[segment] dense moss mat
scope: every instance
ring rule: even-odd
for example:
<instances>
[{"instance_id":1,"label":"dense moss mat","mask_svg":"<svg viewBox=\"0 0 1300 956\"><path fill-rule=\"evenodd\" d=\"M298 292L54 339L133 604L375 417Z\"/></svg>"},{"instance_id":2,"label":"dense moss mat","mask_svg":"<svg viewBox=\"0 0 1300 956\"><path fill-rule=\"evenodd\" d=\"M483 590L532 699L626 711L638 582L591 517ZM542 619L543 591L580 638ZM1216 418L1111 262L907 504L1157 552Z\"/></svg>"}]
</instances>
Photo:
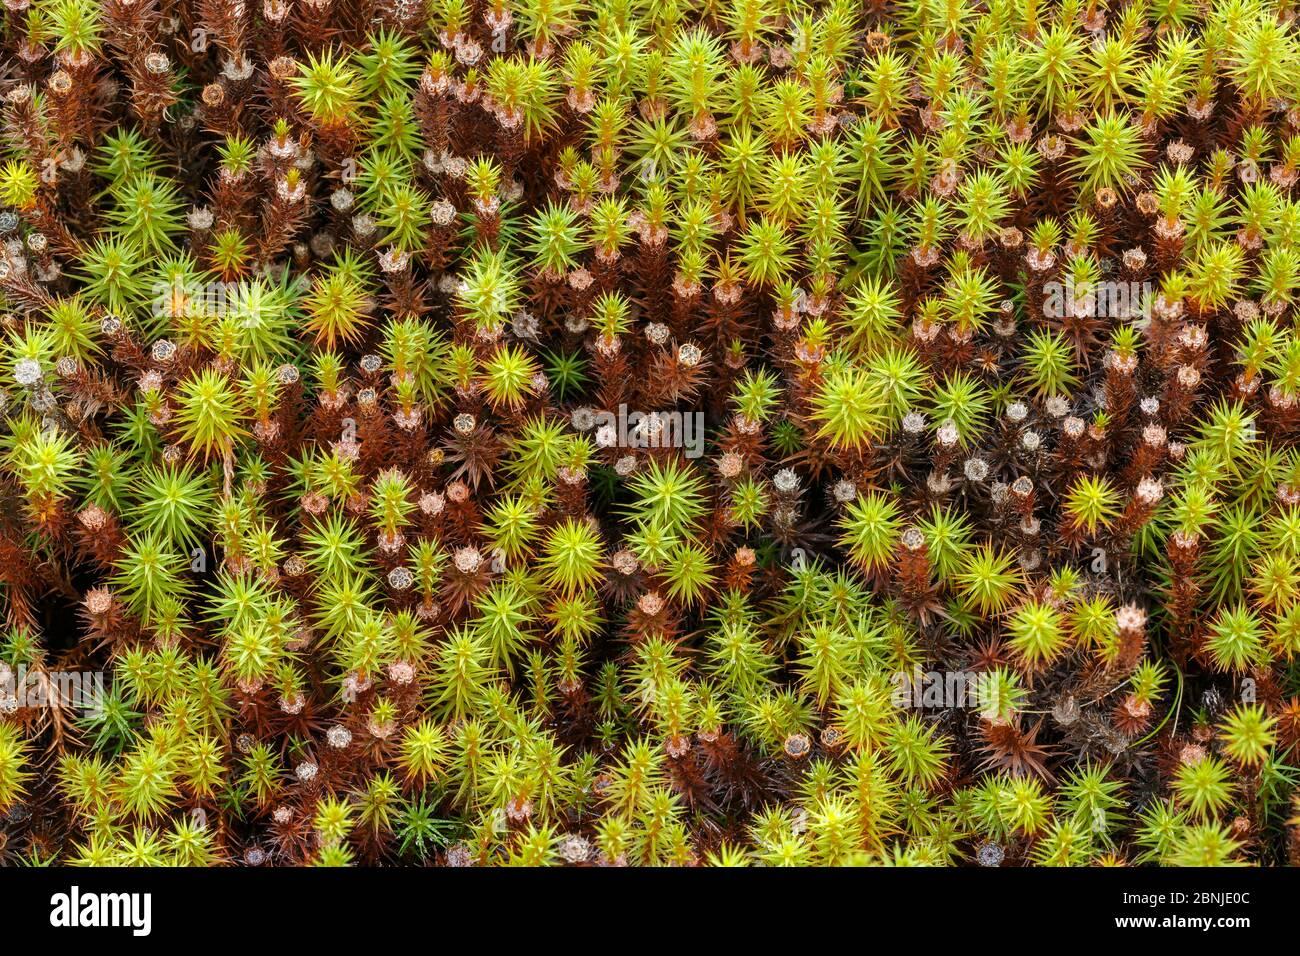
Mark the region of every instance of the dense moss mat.
<instances>
[{"instance_id":1,"label":"dense moss mat","mask_svg":"<svg viewBox=\"0 0 1300 956\"><path fill-rule=\"evenodd\" d=\"M1300 345L1293 306L1300 269L1300 44L1290 4L1247 0L1125 2L770 0L398 0L12 0L2 9L0 197L0 607L0 852L5 862L102 864L1061 865L1290 863L1300 725Z\"/></svg>"}]
</instances>

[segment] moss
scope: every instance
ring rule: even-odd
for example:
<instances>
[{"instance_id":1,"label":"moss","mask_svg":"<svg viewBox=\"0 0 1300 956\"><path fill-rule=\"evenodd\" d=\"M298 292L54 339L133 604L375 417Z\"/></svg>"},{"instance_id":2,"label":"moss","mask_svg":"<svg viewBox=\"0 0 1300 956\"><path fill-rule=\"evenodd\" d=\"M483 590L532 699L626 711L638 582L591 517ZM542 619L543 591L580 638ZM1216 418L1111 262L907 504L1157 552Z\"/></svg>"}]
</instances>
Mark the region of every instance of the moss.
<instances>
[{"instance_id":1,"label":"moss","mask_svg":"<svg viewBox=\"0 0 1300 956\"><path fill-rule=\"evenodd\" d=\"M1300 626L1300 337L1290 314L1300 276L1300 106L1292 102L1300 44L1284 4L1136 5L812 2L781 9L759 0L665 9L583 1L375 6L373 23L334 3L288 23L287 6L180 2L183 37L144 9L38 0L8 20L1 53L22 67L6 82L0 167L0 608L0 812L13 811L3 859L88 864L931 865L1281 864L1295 862Z\"/></svg>"}]
</instances>

